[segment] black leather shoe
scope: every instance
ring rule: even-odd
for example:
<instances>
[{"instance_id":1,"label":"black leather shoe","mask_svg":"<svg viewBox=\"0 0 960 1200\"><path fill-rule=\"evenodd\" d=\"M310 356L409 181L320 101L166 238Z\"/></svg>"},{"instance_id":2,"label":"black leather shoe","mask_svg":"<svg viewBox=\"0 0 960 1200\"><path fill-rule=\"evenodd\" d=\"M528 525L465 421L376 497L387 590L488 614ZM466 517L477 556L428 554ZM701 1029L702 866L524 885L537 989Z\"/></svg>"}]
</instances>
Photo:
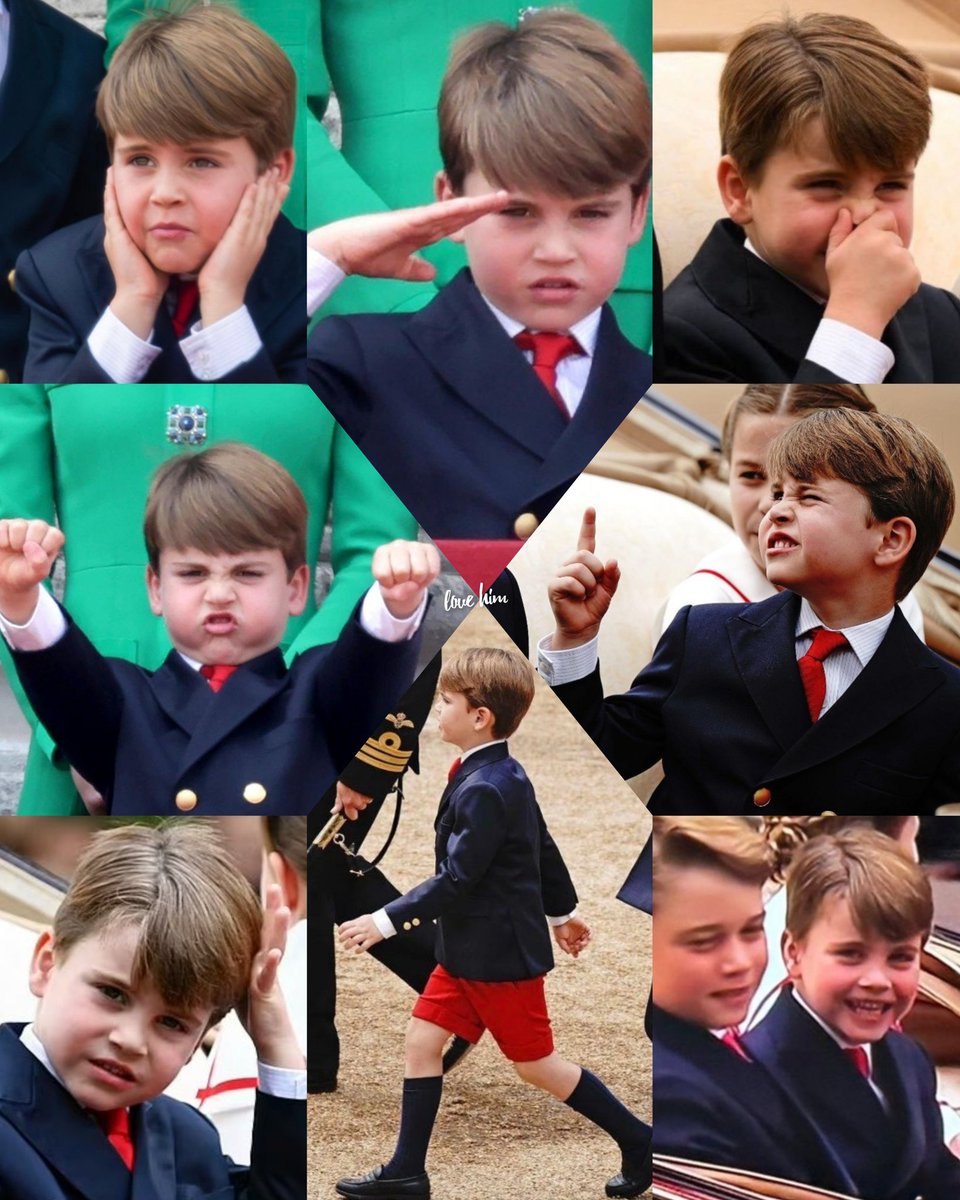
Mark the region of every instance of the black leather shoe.
<instances>
[{"instance_id":1,"label":"black leather shoe","mask_svg":"<svg viewBox=\"0 0 960 1200\"><path fill-rule=\"evenodd\" d=\"M453 1070L474 1048L474 1044L459 1035L454 1035L443 1054L442 1063L442 1070L444 1075Z\"/></svg>"},{"instance_id":2,"label":"black leather shoe","mask_svg":"<svg viewBox=\"0 0 960 1200\"><path fill-rule=\"evenodd\" d=\"M308 1081L308 1094L331 1093L337 1091L337 1079L335 1078L310 1078Z\"/></svg>"},{"instance_id":3,"label":"black leather shoe","mask_svg":"<svg viewBox=\"0 0 960 1200\"><path fill-rule=\"evenodd\" d=\"M407 1200L411 1198L429 1200L430 1194L429 1176L425 1173L396 1179L382 1179L383 1166L382 1165L362 1176L342 1179L335 1184L336 1192L341 1196L351 1198L378 1198L378 1200Z\"/></svg>"},{"instance_id":4,"label":"black leather shoe","mask_svg":"<svg viewBox=\"0 0 960 1200\"><path fill-rule=\"evenodd\" d=\"M652 1164L652 1149L648 1149L644 1160L638 1165L624 1163L620 1171L606 1182L605 1193L608 1197L639 1197L651 1187L653 1171Z\"/></svg>"}]
</instances>

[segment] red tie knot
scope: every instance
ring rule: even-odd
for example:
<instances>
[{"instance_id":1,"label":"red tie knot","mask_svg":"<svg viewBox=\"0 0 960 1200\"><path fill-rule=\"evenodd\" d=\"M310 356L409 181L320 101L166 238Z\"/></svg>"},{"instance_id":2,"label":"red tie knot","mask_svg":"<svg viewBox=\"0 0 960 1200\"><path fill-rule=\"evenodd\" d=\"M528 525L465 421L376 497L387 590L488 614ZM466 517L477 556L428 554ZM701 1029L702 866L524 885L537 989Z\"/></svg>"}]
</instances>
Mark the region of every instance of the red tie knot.
<instances>
[{"instance_id":1,"label":"red tie knot","mask_svg":"<svg viewBox=\"0 0 960 1200\"><path fill-rule=\"evenodd\" d=\"M750 1061L750 1057L743 1045L739 1032L736 1028L728 1028L720 1039L723 1044L727 1046L743 1059Z\"/></svg>"},{"instance_id":2,"label":"red tie knot","mask_svg":"<svg viewBox=\"0 0 960 1200\"><path fill-rule=\"evenodd\" d=\"M110 1143L120 1156L128 1169L132 1170L134 1163L134 1148L130 1133L129 1111L125 1108L94 1113L96 1118Z\"/></svg>"},{"instance_id":3,"label":"red tie knot","mask_svg":"<svg viewBox=\"0 0 960 1200\"><path fill-rule=\"evenodd\" d=\"M211 665L201 665L200 674L208 681L209 685L214 692L218 692L237 668L236 665L222 664L215 664Z\"/></svg>"},{"instance_id":4,"label":"red tie knot","mask_svg":"<svg viewBox=\"0 0 960 1200\"><path fill-rule=\"evenodd\" d=\"M816 631L811 645L804 657L808 656L821 662L837 649L849 644L846 637L842 632L819 627Z\"/></svg>"},{"instance_id":5,"label":"red tie knot","mask_svg":"<svg viewBox=\"0 0 960 1200\"><path fill-rule=\"evenodd\" d=\"M868 1056L866 1050L861 1046L844 1048L845 1055L851 1060L858 1071L865 1079L869 1079L870 1075L870 1068Z\"/></svg>"},{"instance_id":6,"label":"red tie knot","mask_svg":"<svg viewBox=\"0 0 960 1200\"><path fill-rule=\"evenodd\" d=\"M519 348L533 353L533 364L535 368L542 367L553 370L564 357L582 352L579 342L572 335L549 332L533 332L526 330L516 335L515 341Z\"/></svg>"},{"instance_id":7,"label":"red tie knot","mask_svg":"<svg viewBox=\"0 0 960 1200\"><path fill-rule=\"evenodd\" d=\"M451 764L448 773L448 782L451 782L461 765L462 759L458 756Z\"/></svg>"}]
</instances>

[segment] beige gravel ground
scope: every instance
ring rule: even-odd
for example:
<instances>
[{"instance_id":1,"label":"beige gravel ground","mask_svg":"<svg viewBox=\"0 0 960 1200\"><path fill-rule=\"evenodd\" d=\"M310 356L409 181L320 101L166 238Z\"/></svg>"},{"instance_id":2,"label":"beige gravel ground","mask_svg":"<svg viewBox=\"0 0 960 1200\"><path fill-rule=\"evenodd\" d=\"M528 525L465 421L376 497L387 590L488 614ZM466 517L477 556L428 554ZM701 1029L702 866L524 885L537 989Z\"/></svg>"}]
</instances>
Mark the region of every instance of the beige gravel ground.
<instances>
[{"instance_id":1,"label":"beige gravel ground","mask_svg":"<svg viewBox=\"0 0 960 1200\"><path fill-rule=\"evenodd\" d=\"M591 1068L641 1116L651 1119L651 1053L642 1026L650 979L650 919L614 898L647 833L649 815L545 686L538 684L538 697L510 747L532 778L545 818L568 863L580 896L580 910L592 927L594 942L576 962L564 956L549 977L547 991L558 1052ZM526 1196L570 1200L603 1196L603 1180L619 1166L617 1150L606 1136L556 1100L520 1082L488 1036L448 1080L428 1163L435 1200L512 1200ZM396 1135L405 1025L414 994L372 959L338 955L342 1063L339 1092L310 1099L308 1200L329 1200L337 1177L370 1169L390 1156ZM432 873L433 819L453 751L439 740L430 720L422 740L422 774L410 778L402 823L386 864L391 880L406 888ZM448 651L479 644L503 644L503 634L484 610L475 610L449 642ZM382 817L365 847L371 853L379 845L386 823Z\"/></svg>"}]
</instances>

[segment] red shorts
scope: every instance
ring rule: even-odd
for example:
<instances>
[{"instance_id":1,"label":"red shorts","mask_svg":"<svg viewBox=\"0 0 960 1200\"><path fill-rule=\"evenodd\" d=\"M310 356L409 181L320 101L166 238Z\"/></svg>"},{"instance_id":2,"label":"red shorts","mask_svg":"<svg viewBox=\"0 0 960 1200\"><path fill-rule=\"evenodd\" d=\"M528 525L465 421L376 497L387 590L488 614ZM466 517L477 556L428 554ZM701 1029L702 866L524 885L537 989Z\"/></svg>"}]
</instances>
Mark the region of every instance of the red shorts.
<instances>
[{"instance_id":1,"label":"red shorts","mask_svg":"<svg viewBox=\"0 0 960 1200\"><path fill-rule=\"evenodd\" d=\"M513 1062L528 1062L547 1057L554 1049L550 1020L546 1008L543 977L516 982L479 982L454 977L438 964L414 1007L412 1015L454 1033L475 1045L487 1028L505 1056Z\"/></svg>"}]
</instances>

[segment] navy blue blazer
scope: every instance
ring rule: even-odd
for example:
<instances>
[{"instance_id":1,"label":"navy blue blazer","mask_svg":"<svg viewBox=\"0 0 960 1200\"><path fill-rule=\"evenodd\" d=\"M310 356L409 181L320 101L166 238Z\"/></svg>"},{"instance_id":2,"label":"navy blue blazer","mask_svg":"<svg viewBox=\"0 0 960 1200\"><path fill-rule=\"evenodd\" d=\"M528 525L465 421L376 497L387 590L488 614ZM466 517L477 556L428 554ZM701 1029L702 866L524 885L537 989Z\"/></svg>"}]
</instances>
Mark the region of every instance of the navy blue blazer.
<instances>
[{"instance_id":1,"label":"navy blue blazer","mask_svg":"<svg viewBox=\"0 0 960 1200\"><path fill-rule=\"evenodd\" d=\"M532 786L521 765L509 755L506 744L500 743L471 753L443 791L436 821L436 875L386 906L386 912L402 937L405 926L438 918L437 961L455 977L492 982L515 981L542 976L554 966L551 938L544 915L563 916L575 910L577 895L559 850L547 830Z\"/></svg>"},{"instance_id":2,"label":"navy blue blazer","mask_svg":"<svg viewBox=\"0 0 960 1200\"><path fill-rule=\"evenodd\" d=\"M173 650L155 673L122 659L103 658L74 624L50 649L13 653L15 665L31 704L68 761L108 799L112 815L178 814L174 799L187 791L196 797L195 815L308 813L409 684L415 672L420 636L392 645L365 634L355 613L334 644L304 650L288 670L278 649L242 664L217 693Z\"/></svg>"},{"instance_id":3,"label":"navy blue blazer","mask_svg":"<svg viewBox=\"0 0 960 1200\"><path fill-rule=\"evenodd\" d=\"M107 156L106 144L94 117L95 92L103 74L104 40L41 0L8 0L10 41L7 64L0 89L0 221L0 367L14 383L20 380L26 353L28 314L6 282L19 254L54 230L101 211Z\"/></svg>"},{"instance_id":4,"label":"navy blue blazer","mask_svg":"<svg viewBox=\"0 0 960 1200\"><path fill-rule=\"evenodd\" d=\"M103 248L104 218L94 217L54 233L21 255L17 263L17 292L30 310L29 343L24 380L39 383L107 383L111 381L89 352L86 340L114 296L115 282ZM304 383L306 344L305 235L280 215L272 229L262 257L248 285L245 302L263 345L253 358L221 378L218 382L255 383ZM162 349L142 383L198 383L181 351L166 304L159 305L153 339Z\"/></svg>"},{"instance_id":5,"label":"navy blue blazer","mask_svg":"<svg viewBox=\"0 0 960 1200\"><path fill-rule=\"evenodd\" d=\"M623 777L631 777L662 759L665 776L648 805L653 813L776 814L894 812L933 813L938 805L954 801L960 791L960 672L917 639L898 607L880 647L855 682L816 724L811 724L795 656L795 630L801 600L789 591L752 605L707 605L683 608L663 635L650 662L626 694L604 698L599 668L586 678L556 687L555 692Z\"/></svg>"},{"instance_id":6,"label":"navy blue blazer","mask_svg":"<svg viewBox=\"0 0 960 1200\"><path fill-rule=\"evenodd\" d=\"M410 314L378 314L328 318L317 325L309 341L308 378L316 393L419 522L435 538L513 539L515 519L524 512L544 517L651 385L651 360L620 333L611 308L604 306L589 383L574 418L567 423L519 350L508 337L464 269L423 310Z\"/></svg>"},{"instance_id":7,"label":"navy blue blazer","mask_svg":"<svg viewBox=\"0 0 960 1200\"><path fill-rule=\"evenodd\" d=\"M759 1063L746 1061L709 1031L664 1011L651 1002L648 1011L653 1041L654 1152L768 1174L845 1193L851 1192L852 1179L833 1149L780 1084Z\"/></svg>"},{"instance_id":8,"label":"navy blue blazer","mask_svg":"<svg viewBox=\"0 0 960 1200\"><path fill-rule=\"evenodd\" d=\"M804 358L823 313L823 306L759 258L743 249L744 230L727 219L717 222L690 264L676 277L663 294L663 341L656 346L657 379L666 382L864 382L839 376ZM884 382L946 383L960 381L960 301L949 291L924 284L897 313L886 328L882 340L895 354L895 364Z\"/></svg>"},{"instance_id":9,"label":"navy blue blazer","mask_svg":"<svg viewBox=\"0 0 960 1200\"><path fill-rule=\"evenodd\" d=\"M960 1162L944 1145L933 1064L918 1044L903 1034L890 1032L872 1047L874 1081L886 1097L888 1112L836 1042L804 1011L787 988L765 1019L744 1038L749 1053L761 1061L815 1124L855 1181L852 1193L874 1200L912 1200L920 1194L926 1200L955 1200L960 1194Z\"/></svg>"},{"instance_id":10,"label":"navy blue blazer","mask_svg":"<svg viewBox=\"0 0 960 1200\"><path fill-rule=\"evenodd\" d=\"M306 1102L257 1094L251 1167L238 1167L223 1155L215 1127L196 1110L165 1095L131 1109L131 1133L136 1151L132 1174L108 1141L94 1117L80 1106L19 1039L23 1025L0 1025L0 1195L5 1200L302 1200L305 1193Z\"/></svg>"}]
</instances>

